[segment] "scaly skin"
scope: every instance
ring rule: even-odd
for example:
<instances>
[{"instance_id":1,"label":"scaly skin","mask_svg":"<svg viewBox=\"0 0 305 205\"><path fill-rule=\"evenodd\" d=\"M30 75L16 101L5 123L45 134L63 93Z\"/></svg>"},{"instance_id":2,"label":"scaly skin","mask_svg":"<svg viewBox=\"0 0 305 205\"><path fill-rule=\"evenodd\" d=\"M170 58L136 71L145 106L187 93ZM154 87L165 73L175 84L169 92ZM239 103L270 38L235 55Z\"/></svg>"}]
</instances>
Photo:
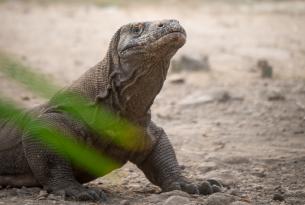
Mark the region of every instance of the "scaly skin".
<instances>
[{"instance_id":1,"label":"scaly skin","mask_svg":"<svg viewBox=\"0 0 305 205\"><path fill-rule=\"evenodd\" d=\"M75 139L85 141L89 145L105 154L122 165L129 161L135 163L152 183L160 187L163 191L180 190L193 194L209 194L217 190L215 181L207 182L198 187L183 177L172 146L165 132L151 121L150 108L156 96L160 91L164 83L171 59L179 48L184 45L186 38L186 33L177 20L164 20L153 22L133 23L123 26L115 33L106 56L101 62L89 70L69 87L56 95L48 103L30 111L24 115L30 114L35 117L35 120L42 121L53 127L59 129L64 135L76 137ZM77 200L105 200L105 195L101 190L86 188L81 184L98 178L75 166L68 160L63 159L60 155L56 154L56 148L44 145L32 136L35 128L31 127L30 133L27 126L18 129L14 124L18 120L22 121L23 116L12 117L4 122L0 123L0 162L0 185L21 186L41 186L50 192L63 193L67 196ZM140 146L132 151L121 148L114 143L107 141L105 137L97 135L90 127L90 122L73 119L64 109L69 105L65 102L71 100L68 96L62 102L58 102L59 97L66 93L73 93L88 99L93 105L102 106L117 115L137 125L142 129L144 134L139 142Z\"/></svg>"}]
</instances>

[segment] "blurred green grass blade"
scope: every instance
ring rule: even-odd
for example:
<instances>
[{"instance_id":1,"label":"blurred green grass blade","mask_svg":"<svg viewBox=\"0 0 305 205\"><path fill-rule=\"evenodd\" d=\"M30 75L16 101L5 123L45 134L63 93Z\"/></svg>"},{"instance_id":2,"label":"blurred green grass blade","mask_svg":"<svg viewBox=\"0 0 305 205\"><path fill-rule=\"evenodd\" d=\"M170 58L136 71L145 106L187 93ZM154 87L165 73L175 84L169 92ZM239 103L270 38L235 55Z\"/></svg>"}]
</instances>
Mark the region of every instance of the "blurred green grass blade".
<instances>
[{"instance_id":1,"label":"blurred green grass blade","mask_svg":"<svg viewBox=\"0 0 305 205\"><path fill-rule=\"evenodd\" d=\"M107 157L101 155L100 153L93 149L88 147L86 144L78 142L72 137L69 137L64 135L56 129L52 128L45 123L36 119L29 115L24 115L21 109L14 106L10 103L0 100L0 120L4 120L8 116L20 116L23 120L15 120L14 124L22 129L26 126L27 130L31 136L37 139L42 142L62 156L67 158L75 164L80 167L86 170L90 173L96 176L102 176L108 173L112 170L119 167L119 164L113 160Z\"/></svg>"},{"instance_id":2,"label":"blurred green grass blade","mask_svg":"<svg viewBox=\"0 0 305 205\"><path fill-rule=\"evenodd\" d=\"M27 87L34 92L39 94L41 96L47 98L49 98L55 94L59 89L55 84L50 83L50 80L44 75L37 72L33 72L30 68L25 66L21 63L5 54L0 52L0 71L8 77L17 81L21 83Z\"/></svg>"},{"instance_id":3,"label":"blurred green grass blade","mask_svg":"<svg viewBox=\"0 0 305 205\"><path fill-rule=\"evenodd\" d=\"M114 162L110 159L102 156L95 150L88 148L85 144L77 143L71 138L67 138L57 131L49 128L41 122L36 122L30 125L27 123L35 121L30 117L24 115L22 110L10 103L6 102L0 100L0 120L8 116L18 115L23 116L22 120L18 120L18 126L22 128L26 125L27 127L34 127L39 128L36 137L48 146L54 148L62 155L68 158L81 167L83 167L91 173L98 176L103 175L113 169L118 167L118 164ZM74 118L78 120L82 119L86 122L91 122L90 127L101 135L108 137L110 141L119 146L129 150L135 150L139 144L140 140L135 137L140 136L138 128L130 123L116 117L111 113L106 111L99 106L93 105L89 106L90 102L82 97L74 94L66 92L55 96L61 96L53 99L53 103L61 105L64 104L65 110L63 110ZM38 74L34 72L30 68L23 65L14 59L0 53L0 71L8 77L24 85L32 91L43 97L49 98L60 89L53 84L49 83L46 77L42 74ZM102 163L102 167L98 165Z\"/></svg>"},{"instance_id":4,"label":"blurred green grass blade","mask_svg":"<svg viewBox=\"0 0 305 205\"><path fill-rule=\"evenodd\" d=\"M143 136L144 132L137 127L126 120L121 119L108 112L99 105L88 105L93 104L81 96L71 93L65 92L57 95L57 97L52 99L54 104L64 104L65 111L74 118L80 120L80 119L90 123L90 127L99 134L110 139L112 142L121 147L128 150L138 150L146 146L142 145L150 142L143 141L148 139ZM41 96L47 98L51 98L59 89L53 84L49 83L45 75L33 72L32 69L23 65L14 59L7 56L7 55L0 53L0 72L4 73L8 77L22 84L27 87L32 91Z\"/></svg>"},{"instance_id":5,"label":"blurred green grass blade","mask_svg":"<svg viewBox=\"0 0 305 205\"><path fill-rule=\"evenodd\" d=\"M150 142L144 141L148 138L143 137L144 133L140 128L125 120L121 118L117 117L112 113L108 111L101 106L93 105L90 106L89 102L83 98L72 93L64 93L63 95L59 95L54 98L56 104L64 104L63 110L71 115L74 119L81 119L88 123L93 130L99 134L108 138L112 142L121 147L127 150L135 150L140 151L140 149L146 147L142 145Z\"/></svg>"},{"instance_id":6,"label":"blurred green grass blade","mask_svg":"<svg viewBox=\"0 0 305 205\"><path fill-rule=\"evenodd\" d=\"M8 118L8 117L12 117L14 115L18 113L21 113L22 111L22 110L18 108L11 102L10 102L6 99L0 96L0 120L4 120ZM3 100L4 99L6 100Z\"/></svg>"},{"instance_id":7,"label":"blurred green grass blade","mask_svg":"<svg viewBox=\"0 0 305 205\"><path fill-rule=\"evenodd\" d=\"M36 122L27 126L34 137L38 139L44 143L52 149L56 150L60 155L66 157L79 167L84 169L84 168L92 174L96 176L102 176L108 173L114 169L119 168L119 164L115 162L111 159L107 157L103 156L93 148L89 148L85 143L76 142L74 138L63 135L63 134L55 129L50 128L47 124L40 122Z\"/></svg>"}]
</instances>

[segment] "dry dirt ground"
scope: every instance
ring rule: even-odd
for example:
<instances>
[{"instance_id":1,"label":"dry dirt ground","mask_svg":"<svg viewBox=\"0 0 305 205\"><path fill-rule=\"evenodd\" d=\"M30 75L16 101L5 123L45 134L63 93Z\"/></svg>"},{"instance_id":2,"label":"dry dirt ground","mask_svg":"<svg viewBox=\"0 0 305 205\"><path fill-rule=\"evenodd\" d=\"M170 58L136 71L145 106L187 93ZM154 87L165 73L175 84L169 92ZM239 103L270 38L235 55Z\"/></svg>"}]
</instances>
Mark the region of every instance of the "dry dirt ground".
<instances>
[{"instance_id":1,"label":"dry dirt ground","mask_svg":"<svg viewBox=\"0 0 305 205\"><path fill-rule=\"evenodd\" d=\"M49 75L51 79L65 86L71 82L87 69L99 61L105 54L110 37L120 25L132 21L171 18L177 18L188 32L188 42L179 52L177 56L185 55L194 56L208 56L211 69L206 71L170 73L161 93L157 98L153 107L153 117L156 122L164 127L172 141L185 174L196 182L208 178L221 179L225 186L222 193L209 196L191 196L178 192L158 194L160 190L149 183L140 171L130 164L104 178L99 179L88 185L103 188L107 192L109 200L104 204L192 204L225 205L238 200L234 204L255 204L259 205L278 204L305 205L305 52L305 1L251 1L247 3L201 3L175 4L174 8L171 4L157 5L136 5L124 7L99 7L91 5L47 5L24 4L17 1L0 4L0 49L15 56L23 62ZM0 190L0 204L87 204L67 201L52 195L47 196L38 189L4 189ZM44 101L0 75L0 92L26 107L32 107ZM262 79L255 63L261 58L267 59L274 69L273 79Z\"/></svg>"}]
</instances>

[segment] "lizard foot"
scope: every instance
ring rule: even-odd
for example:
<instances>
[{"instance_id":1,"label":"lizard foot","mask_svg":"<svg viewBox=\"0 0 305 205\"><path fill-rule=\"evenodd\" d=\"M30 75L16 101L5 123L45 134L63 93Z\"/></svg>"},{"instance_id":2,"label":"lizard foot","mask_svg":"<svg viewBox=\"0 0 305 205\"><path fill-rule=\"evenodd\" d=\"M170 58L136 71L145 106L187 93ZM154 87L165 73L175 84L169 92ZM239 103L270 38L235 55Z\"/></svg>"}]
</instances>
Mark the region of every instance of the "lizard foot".
<instances>
[{"instance_id":1,"label":"lizard foot","mask_svg":"<svg viewBox=\"0 0 305 205\"><path fill-rule=\"evenodd\" d=\"M88 188L81 186L72 186L68 187L54 191L51 191L55 194L60 193L58 194L63 194L68 198L73 199L71 200L86 201L106 201L106 194L101 190L93 188Z\"/></svg>"},{"instance_id":2,"label":"lizard foot","mask_svg":"<svg viewBox=\"0 0 305 205\"><path fill-rule=\"evenodd\" d=\"M172 182L169 186L167 186L162 190L165 191L180 190L186 192L190 194L196 194L209 195L217 192L221 192L222 188L223 187L221 183L216 180L212 179L210 179L206 181L201 183L199 186L191 183L184 180Z\"/></svg>"}]
</instances>

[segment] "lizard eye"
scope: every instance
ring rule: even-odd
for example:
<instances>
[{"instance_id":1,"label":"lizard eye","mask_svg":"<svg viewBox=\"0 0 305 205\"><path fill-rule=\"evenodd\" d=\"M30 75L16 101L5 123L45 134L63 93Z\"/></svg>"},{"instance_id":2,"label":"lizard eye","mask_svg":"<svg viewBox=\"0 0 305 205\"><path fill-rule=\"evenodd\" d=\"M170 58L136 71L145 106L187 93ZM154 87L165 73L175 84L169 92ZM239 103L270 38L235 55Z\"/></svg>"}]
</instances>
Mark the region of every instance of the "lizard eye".
<instances>
[{"instance_id":1,"label":"lizard eye","mask_svg":"<svg viewBox=\"0 0 305 205\"><path fill-rule=\"evenodd\" d=\"M137 24L139 25L134 25L131 30L132 32L133 33L137 35L140 35L142 33L143 29L143 25L141 24Z\"/></svg>"}]
</instances>

